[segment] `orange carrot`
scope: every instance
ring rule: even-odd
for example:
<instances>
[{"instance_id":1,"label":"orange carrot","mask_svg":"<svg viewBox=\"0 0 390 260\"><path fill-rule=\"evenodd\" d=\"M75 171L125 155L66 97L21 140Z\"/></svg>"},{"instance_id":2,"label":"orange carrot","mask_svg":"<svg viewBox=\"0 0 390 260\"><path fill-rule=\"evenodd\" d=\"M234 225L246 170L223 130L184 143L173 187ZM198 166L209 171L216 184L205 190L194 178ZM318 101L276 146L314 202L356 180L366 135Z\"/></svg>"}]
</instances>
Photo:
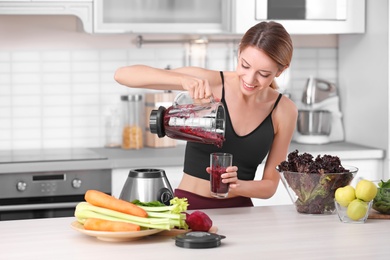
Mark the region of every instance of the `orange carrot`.
<instances>
[{"instance_id":1,"label":"orange carrot","mask_svg":"<svg viewBox=\"0 0 390 260\"><path fill-rule=\"evenodd\" d=\"M140 217L147 217L148 215L146 211L138 206L130 202L116 198L100 191L94 190L88 190L85 194L85 200L92 205L109 209L128 214Z\"/></svg>"},{"instance_id":2,"label":"orange carrot","mask_svg":"<svg viewBox=\"0 0 390 260\"><path fill-rule=\"evenodd\" d=\"M88 230L99 231L121 232L138 231L140 231L140 226L139 226L135 224L117 221L104 220L102 219L90 218L85 221L84 225L84 229Z\"/></svg>"}]
</instances>

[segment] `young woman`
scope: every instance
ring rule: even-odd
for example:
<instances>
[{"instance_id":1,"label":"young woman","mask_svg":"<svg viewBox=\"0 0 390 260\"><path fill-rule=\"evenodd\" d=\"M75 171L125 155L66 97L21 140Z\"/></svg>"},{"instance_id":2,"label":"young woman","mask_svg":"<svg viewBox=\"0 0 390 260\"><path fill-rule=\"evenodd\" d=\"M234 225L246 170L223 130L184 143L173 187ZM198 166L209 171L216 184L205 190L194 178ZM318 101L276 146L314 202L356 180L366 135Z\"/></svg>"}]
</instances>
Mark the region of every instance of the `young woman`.
<instances>
[{"instance_id":1,"label":"young woman","mask_svg":"<svg viewBox=\"0 0 390 260\"><path fill-rule=\"evenodd\" d=\"M293 49L292 42L290 36L281 24L274 22L261 22L248 30L243 37L239 45L238 64L235 71L217 71L194 67L186 67L169 70L159 69L141 65L130 66L117 69L115 76L115 80L123 85L134 88L145 88L163 90L186 90L194 99L213 98L222 102L226 110L226 119L225 140L221 148L206 144L187 142L185 155L184 172L181 182L175 192L175 196L188 198L189 209L196 209L253 206L251 198L257 198L266 199L272 197L276 191L280 179L276 166L286 158L297 120L297 108L292 101L278 92L274 78L279 76L290 65ZM224 183L229 183L230 188L228 197L224 199L212 198L210 192L209 172L210 152L224 152L233 154L233 166L228 168L222 176ZM266 157L264 172L260 180L254 180L258 165L262 163Z\"/></svg>"}]
</instances>

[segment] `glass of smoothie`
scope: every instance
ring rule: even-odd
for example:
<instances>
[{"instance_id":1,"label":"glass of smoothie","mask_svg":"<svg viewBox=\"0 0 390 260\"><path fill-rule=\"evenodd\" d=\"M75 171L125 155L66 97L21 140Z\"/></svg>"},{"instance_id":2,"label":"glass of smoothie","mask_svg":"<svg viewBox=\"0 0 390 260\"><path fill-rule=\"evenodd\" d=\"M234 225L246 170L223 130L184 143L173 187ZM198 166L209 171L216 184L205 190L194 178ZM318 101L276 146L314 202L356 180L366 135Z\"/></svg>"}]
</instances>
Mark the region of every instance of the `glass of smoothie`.
<instances>
[{"instance_id":1,"label":"glass of smoothie","mask_svg":"<svg viewBox=\"0 0 390 260\"><path fill-rule=\"evenodd\" d=\"M211 194L213 197L220 198L226 198L228 194L229 190L229 183L224 183L223 184L221 175L226 172L226 168L230 166L232 166L233 155L228 153L211 153L210 156L210 166L211 170L210 179Z\"/></svg>"}]
</instances>

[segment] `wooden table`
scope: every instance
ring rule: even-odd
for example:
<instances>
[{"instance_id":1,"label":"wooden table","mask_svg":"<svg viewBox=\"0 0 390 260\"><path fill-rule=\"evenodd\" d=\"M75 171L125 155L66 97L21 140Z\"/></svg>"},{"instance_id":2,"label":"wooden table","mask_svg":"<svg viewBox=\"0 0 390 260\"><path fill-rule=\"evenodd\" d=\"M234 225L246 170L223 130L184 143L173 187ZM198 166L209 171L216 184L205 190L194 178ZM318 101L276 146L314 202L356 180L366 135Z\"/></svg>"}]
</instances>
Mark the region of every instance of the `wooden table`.
<instances>
[{"instance_id":1,"label":"wooden table","mask_svg":"<svg viewBox=\"0 0 390 260\"><path fill-rule=\"evenodd\" d=\"M282 206L270 206L241 208L205 210L218 228L218 234L226 236L220 247L208 249L190 249L177 247L172 237L157 235L150 236L136 241L120 242L108 242L99 240L81 233L71 228L71 224L76 218L59 218L11 221L0 221L0 259L87 259L124 260L135 259L139 260L150 259L195 259L199 260L210 259L326 259L389 259L390 253L390 221L381 219L370 219L364 224L351 224L341 223L336 215L306 215L297 213L292 204Z\"/></svg>"}]
</instances>

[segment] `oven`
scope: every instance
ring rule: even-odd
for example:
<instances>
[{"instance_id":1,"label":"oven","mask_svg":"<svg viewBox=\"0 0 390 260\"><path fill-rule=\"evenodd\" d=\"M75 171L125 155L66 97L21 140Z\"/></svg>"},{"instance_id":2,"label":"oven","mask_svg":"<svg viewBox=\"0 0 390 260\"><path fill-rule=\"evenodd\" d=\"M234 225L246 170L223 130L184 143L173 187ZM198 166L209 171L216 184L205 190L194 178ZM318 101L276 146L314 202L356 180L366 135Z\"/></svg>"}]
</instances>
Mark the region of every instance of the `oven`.
<instances>
[{"instance_id":1,"label":"oven","mask_svg":"<svg viewBox=\"0 0 390 260\"><path fill-rule=\"evenodd\" d=\"M84 196L85 192L90 189L95 189L111 195L111 169L103 169L62 170L53 170L22 172L0 172L0 221L26 219L64 217L74 216L75 207L80 201L85 201ZM72 150L72 153L57 153L54 158L37 154L25 157L15 156L15 152L12 153L12 159L8 156L4 156L4 152L0 153L0 164L18 163L23 166L24 163L33 162L58 162L62 163L66 161L85 161L85 163L94 163L98 160L105 160L107 159L91 152L82 153Z\"/></svg>"}]
</instances>

